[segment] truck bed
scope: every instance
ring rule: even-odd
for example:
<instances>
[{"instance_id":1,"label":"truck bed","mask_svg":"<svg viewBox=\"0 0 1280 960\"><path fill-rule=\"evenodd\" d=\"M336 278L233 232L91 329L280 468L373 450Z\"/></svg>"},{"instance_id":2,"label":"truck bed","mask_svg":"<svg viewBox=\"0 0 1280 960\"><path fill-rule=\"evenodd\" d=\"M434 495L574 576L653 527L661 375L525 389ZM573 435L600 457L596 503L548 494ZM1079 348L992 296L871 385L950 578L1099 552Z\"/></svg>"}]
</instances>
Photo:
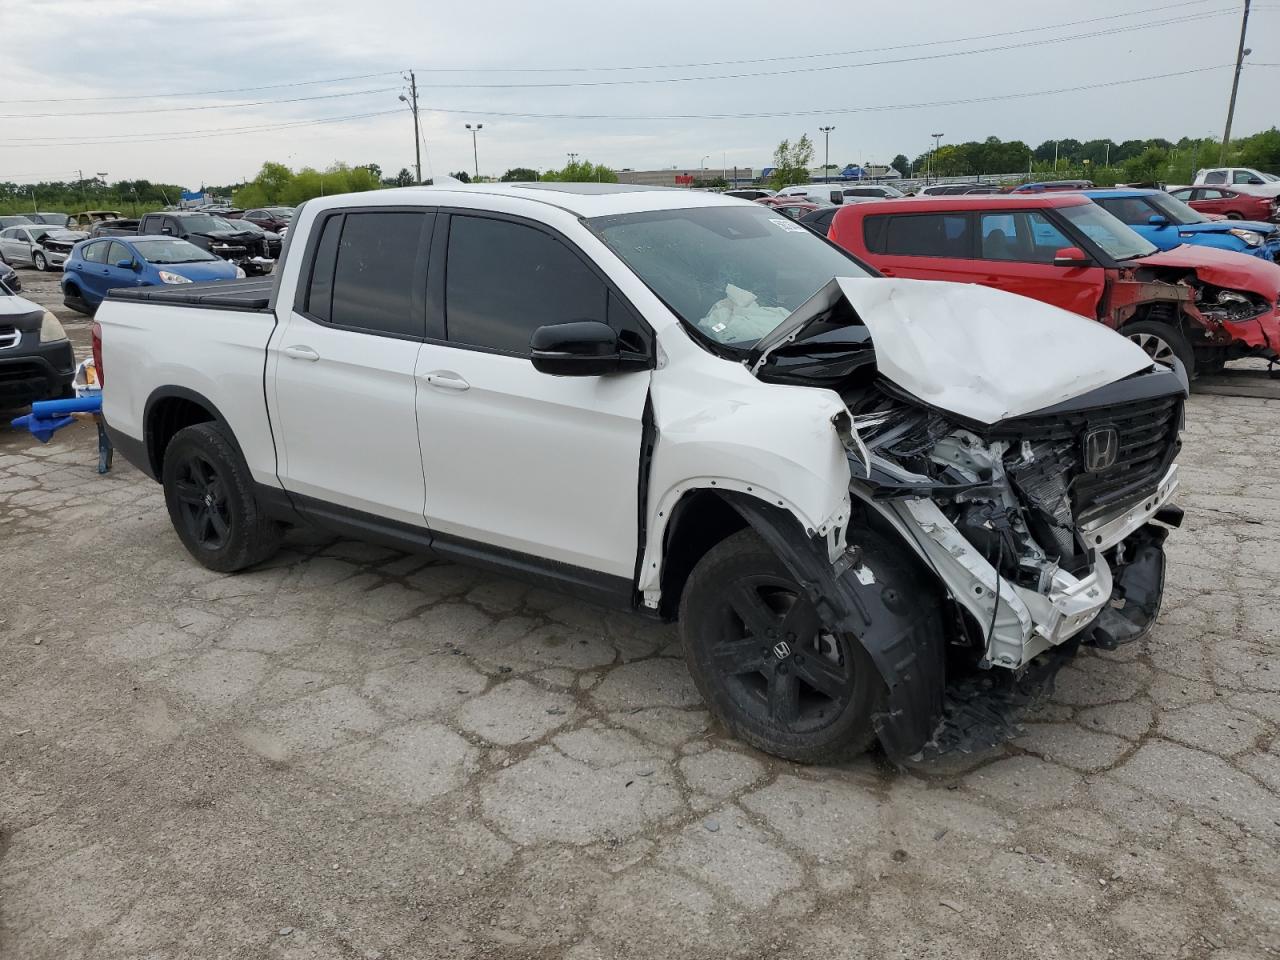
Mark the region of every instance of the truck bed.
<instances>
[{"instance_id":1,"label":"truck bed","mask_svg":"<svg viewBox=\"0 0 1280 960\"><path fill-rule=\"evenodd\" d=\"M163 287L117 288L107 292L107 299L148 302L197 308L261 312L268 312L274 285L274 276L228 280L207 281Z\"/></svg>"}]
</instances>

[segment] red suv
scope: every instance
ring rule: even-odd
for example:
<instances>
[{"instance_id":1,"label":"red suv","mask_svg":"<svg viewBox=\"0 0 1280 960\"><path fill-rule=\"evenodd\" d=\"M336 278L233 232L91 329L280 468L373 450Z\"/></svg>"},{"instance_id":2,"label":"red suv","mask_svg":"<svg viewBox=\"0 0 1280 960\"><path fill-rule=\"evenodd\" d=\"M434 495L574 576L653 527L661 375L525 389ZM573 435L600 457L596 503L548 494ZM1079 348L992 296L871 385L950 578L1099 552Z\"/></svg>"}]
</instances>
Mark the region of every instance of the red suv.
<instances>
[{"instance_id":1,"label":"red suv","mask_svg":"<svg viewBox=\"0 0 1280 960\"><path fill-rule=\"evenodd\" d=\"M1220 186L1194 186L1180 188L1170 191L1171 195L1203 213L1223 215L1229 219L1266 222L1271 221L1280 222L1280 198L1250 194L1232 188Z\"/></svg>"},{"instance_id":2,"label":"red suv","mask_svg":"<svg viewBox=\"0 0 1280 960\"><path fill-rule=\"evenodd\" d=\"M1021 294L1097 320L1130 337L1161 362L1182 366L1190 377L1246 355L1276 360L1280 349L1280 266L1237 253L1183 245L1164 253L1086 197L1068 192L1001 196L974 195L868 202L844 207L835 215L828 237L887 276L978 283Z\"/></svg>"}]
</instances>

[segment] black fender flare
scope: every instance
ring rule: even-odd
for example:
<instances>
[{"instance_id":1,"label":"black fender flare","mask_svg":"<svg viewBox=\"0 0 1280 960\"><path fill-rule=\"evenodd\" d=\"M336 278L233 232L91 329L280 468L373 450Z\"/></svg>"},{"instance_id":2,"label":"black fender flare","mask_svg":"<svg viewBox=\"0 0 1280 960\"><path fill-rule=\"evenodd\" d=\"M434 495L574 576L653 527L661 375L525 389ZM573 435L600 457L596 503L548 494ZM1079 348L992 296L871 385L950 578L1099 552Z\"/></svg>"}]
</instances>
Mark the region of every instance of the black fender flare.
<instances>
[{"instance_id":1,"label":"black fender flare","mask_svg":"<svg viewBox=\"0 0 1280 960\"><path fill-rule=\"evenodd\" d=\"M163 400L174 399L183 399L203 407L211 414L212 420L221 426L238 453L243 454L230 424L215 404L202 394L189 388L176 385L166 385L155 388L144 403L143 415L143 438L149 471L152 479L159 481L159 470L155 458L152 415L156 404Z\"/></svg>"},{"instance_id":2,"label":"black fender flare","mask_svg":"<svg viewBox=\"0 0 1280 960\"><path fill-rule=\"evenodd\" d=\"M731 491L720 492L779 557L812 600L824 622L833 629L856 636L872 658L887 688L886 709L872 719L882 746L891 758L902 761L919 753L933 736L943 717L945 678L945 652L940 631L928 629L930 611L926 608L914 616L904 616L904 607L915 605L915 597L900 597L876 583L864 585L857 577L852 566L838 573L829 560L825 539L808 537L792 515L755 497Z\"/></svg>"}]
</instances>

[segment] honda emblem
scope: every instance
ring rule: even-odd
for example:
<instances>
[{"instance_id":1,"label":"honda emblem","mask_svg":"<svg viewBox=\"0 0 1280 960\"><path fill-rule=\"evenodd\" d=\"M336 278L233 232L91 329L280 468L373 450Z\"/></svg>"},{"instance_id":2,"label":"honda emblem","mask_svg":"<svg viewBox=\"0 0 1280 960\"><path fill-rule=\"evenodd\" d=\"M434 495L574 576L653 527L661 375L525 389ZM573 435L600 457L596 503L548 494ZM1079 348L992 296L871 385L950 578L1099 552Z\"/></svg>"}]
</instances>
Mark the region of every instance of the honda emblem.
<instances>
[{"instance_id":1,"label":"honda emblem","mask_svg":"<svg viewBox=\"0 0 1280 960\"><path fill-rule=\"evenodd\" d=\"M784 660L789 657L792 651L789 645L786 641L780 641L772 647L775 656L780 660Z\"/></svg>"},{"instance_id":2,"label":"honda emblem","mask_svg":"<svg viewBox=\"0 0 1280 960\"><path fill-rule=\"evenodd\" d=\"M1090 473L1099 473L1107 470L1114 466L1118 458L1119 450L1119 435L1115 427L1106 426L1092 429L1085 434L1083 440L1083 449L1084 469Z\"/></svg>"}]
</instances>

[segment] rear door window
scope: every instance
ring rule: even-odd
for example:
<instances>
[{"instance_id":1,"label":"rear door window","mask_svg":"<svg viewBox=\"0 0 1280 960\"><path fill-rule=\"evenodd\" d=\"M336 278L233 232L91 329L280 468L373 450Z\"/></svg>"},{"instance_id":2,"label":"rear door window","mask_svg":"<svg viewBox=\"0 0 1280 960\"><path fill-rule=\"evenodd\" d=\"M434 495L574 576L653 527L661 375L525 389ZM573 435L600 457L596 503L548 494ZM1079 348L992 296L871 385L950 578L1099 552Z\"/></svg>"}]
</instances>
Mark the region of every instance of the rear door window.
<instances>
[{"instance_id":1,"label":"rear door window","mask_svg":"<svg viewBox=\"0 0 1280 960\"><path fill-rule=\"evenodd\" d=\"M608 321L607 286L563 241L534 227L509 221L456 214L451 218L445 289L446 332L450 342L528 356L532 332L540 326L579 320Z\"/></svg>"},{"instance_id":2,"label":"rear door window","mask_svg":"<svg viewBox=\"0 0 1280 960\"><path fill-rule=\"evenodd\" d=\"M968 213L941 213L889 217L882 242L886 255L943 257L968 260L972 255L970 220Z\"/></svg>"},{"instance_id":3,"label":"rear door window","mask_svg":"<svg viewBox=\"0 0 1280 960\"><path fill-rule=\"evenodd\" d=\"M401 338L422 338L425 334L425 314L423 304L425 277L418 268L419 248L428 214L413 212L357 212L345 214L337 241L328 320L333 324ZM327 240L328 228L321 238L321 245Z\"/></svg>"}]
</instances>

